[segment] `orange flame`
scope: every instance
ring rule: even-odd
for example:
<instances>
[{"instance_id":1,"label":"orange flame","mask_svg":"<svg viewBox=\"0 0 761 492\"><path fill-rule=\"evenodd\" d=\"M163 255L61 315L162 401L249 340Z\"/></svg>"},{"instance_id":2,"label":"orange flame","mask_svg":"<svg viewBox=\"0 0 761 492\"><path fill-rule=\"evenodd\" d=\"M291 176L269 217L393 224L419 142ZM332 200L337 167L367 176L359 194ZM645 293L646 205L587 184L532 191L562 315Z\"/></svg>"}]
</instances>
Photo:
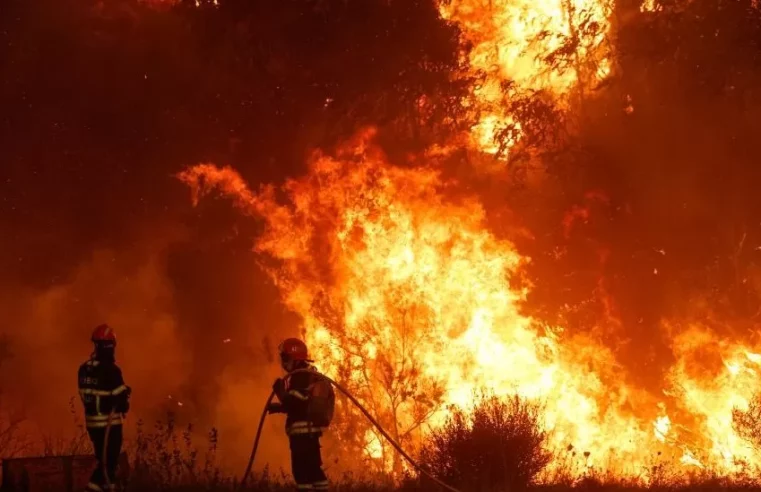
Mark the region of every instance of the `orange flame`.
<instances>
[{"instance_id":1,"label":"orange flame","mask_svg":"<svg viewBox=\"0 0 761 492\"><path fill-rule=\"evenodd\" d=\"M761 388L759 381L761 374L756 353L739 343L719 338L705 327L694 325L683 330L674 337L672 345L677 361L670 371L668 376L672 392L677 399L681 412L688 413L694 423L689 434L683 435L685 442L693 442L695 448L700 450L702 465L709 464L725 473L742 472L747 464L756 466L760 464L758 452L734 431L732 419L732 409L747 410L750 401Z\"/></svg>"},{"instance_id":2,"label":"orange flame","mask_svg":"<svg viewBox=\"0 0 761 492\"><path fill-rule=\"evenodd\" d=\"M761 465L761 457L732 427L732 409L745 409L760 387L761 347L719 338L702 325L664 325L664 333L670 334L674 359L658 392L631 384L613 352L598 341L524 315L520 308L528 292L512 286L528 259L486 229L484 209L475 197L463 196L432 167L397 168L370 142L374 132L368 130L331 156L316 152L305 177L285 182L282 202L271 185L254 193L234 170L203 163L179 175L192 188L194 202L215 189L232 198L238 207L265 220L266 230L256 243L256 251L272 260L266 269L281 292L284 305L302 317L303 332L323 370L342 381L400 437L441 422L448 404L466 408L476 390L486 389L498 395L516 394L542 402L556 467L565 466L562 450L576 450L584 454L572 471L577 477L603 467L615 475L647 481L659 455L682 470L710 470L728 476ZM570 105L572 97L609 75L612 63L607 46L613 0L454 0L440 3L441 17L458 24L472 49L466 53L473 74L484 73L484 82L474 87L465 105L478 115L470 140L482 152L497 153L496 137L509 125L520 131L522 123L505 109L505 82L512 91L542 91L560 106ZM392 470L384 442L372 431L361 433L366 456ZM566 235L589 217L590 206L606 197L593 195L566 215L563 225ZM643 10L657 9L655 1L643 2ZM635 110L628 95L626 113ZM445 146L427 153L433 159Z\"/></svg>"},{"instance_id":3,"label":"orange flame","mask_svg":"<svg viewBox=\"0 0 761 492\"><path fill-rule=\"evenodd\" d=\"M434 169L402 169L390 165L383 154L369 142L371 131L331 156L315 153L307 176L287 181L283 188L287 201L277 202L273 186L253 193L233 169L204 164L185 171L179 177L192 187L194 200L216 189L231 197L244 211L263 218L267 228L256 244L256 251L274 260L267 270L281 291L285 305L303 318L303 331L324 371L340 379L402 435L419 424L422 414L426 425L438 425L448 404L467 407L475 391L484 388L499 395L516 394L543 402L553 451L572 448L588 454L574 472L581 476L589 467L604 468L620 476L645 480L658 452L674 457L674 462L728 474L741 472L740 461L758 466L760 457L733 431L732 408L745 408L759 385L760 349L716 339L710 331L695 326L683 329L672 339L676 361L664 383L664 397L630 385L613 352L592 338L571 334L521 314L520 305L528 292L510 287L527 261L510 243L496 238L484 226L484 211L477 200L452 193L454 183L444 182ZM385 461L384 444L370 431L365 435L366 456ZM394 382L404 378L415 387L407 395L393 389Z\"/></svg>"},{"instance_id":4,"label":"orange flame","mask_svg":"<svg viewBox=\"0 0 761 492\"><path fill-rule=\"evenodd\" d=\"M457 23L469 48L467 57L473 74L485 73L485 81L474 87L468 105L480 114L473 131L473 138L478 148L489 153L496 153L499 146L495 143L500 130L516 123L514 116L505 112L503 84L508 83L516 91L544 91L551 94L561 106L567 103L567 98L574 89L583 88L603 79L611 72L611 61L607 46L613 0L454 0L440 3L441 18ZM513 138L508 147L516 143L518 139Z\"/></svg>"}]
</instances>

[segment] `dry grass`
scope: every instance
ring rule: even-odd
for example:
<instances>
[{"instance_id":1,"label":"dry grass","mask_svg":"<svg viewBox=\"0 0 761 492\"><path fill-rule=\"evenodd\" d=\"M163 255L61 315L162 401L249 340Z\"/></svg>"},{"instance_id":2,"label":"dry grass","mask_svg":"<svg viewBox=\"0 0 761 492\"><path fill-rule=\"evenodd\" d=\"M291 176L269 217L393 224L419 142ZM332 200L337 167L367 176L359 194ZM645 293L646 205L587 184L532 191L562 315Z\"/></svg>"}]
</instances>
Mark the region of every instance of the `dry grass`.
<instances>
[{"instance_id":1,"label":"dry grass","mask_svg":"<svg viewBox=\"0 0 761 492\"><path fill-rule=\"evenodd\" d=\"M524 490L528 489L540 492L587 491L638 492L646 489L660 492L761 491L761 479L750 475L743 479L723 479L707 474L691 477L691 482L677 485L674 478L685 478L665 472L648 487L641 487L605 473L591 473L581 480L558 476L554 485L538 485L534 483L553 457L544 450L546 435L541 429L541 408L518 398L499 399L491 396L480 396L469 413L453 410L446 424L432 435L419 454L420 461L430 472L464 492L488 492ZM174 491L237 491L236 478L220 470L216 459L218 444L216 429L210 430L202 441L193 438L198 435L191 426L179 427L170 413L165 419L151 426L139 421L136 438L126 445L132 468L126 490L135 492ZM333 489L350 492L406 492L438 489L428 480L409 477L394 487L391 481L368 481L348 474L340 477L332 476ZM288 473L266 469L251 478L245 490L277 492L294 489ZM48 455L89 452L89 444L82 428L80 434L70 441L44 440L43 451Z\"/></svg>"},{"instance_id":2,"label":"dry grass","mask_svg":"<svg viewBox=\"0 0 761 492\"><path fill-rule=\"evenodd\" d=\"M666 471L649 487L638 486L605 473L591 473L582 480L563 480L553 485L538 485L533 483L552 458L544 449L546 435L541 430L541 410L538 406L515 397L503 400L481 395L470 412L453 411L446 425L433 434L420 453L420 460L427 469L464 492L531 490L542 492L588 491L633 492L648 490L660 492L761 491L761 480L750 475L744 479L720 479L708 473L690 478L692 482L677 484ZM210 432L202 450L195 447L192 440L192 427L177 428L171 416L164 422L158 423L149 431L142 425L137 442L129 452L135 468L128 491L234 491L237 486L235 479L223 473L215 464L217 444L215 431ZM341 477L331 476L334 490L357 492L375 492L437 490L436 486L426 479L408 478L396 486L369 482L346 475ZM265 470L250 480L245 490L277 492L294 489L287 473Z\"/></svg>"}]
</instances>

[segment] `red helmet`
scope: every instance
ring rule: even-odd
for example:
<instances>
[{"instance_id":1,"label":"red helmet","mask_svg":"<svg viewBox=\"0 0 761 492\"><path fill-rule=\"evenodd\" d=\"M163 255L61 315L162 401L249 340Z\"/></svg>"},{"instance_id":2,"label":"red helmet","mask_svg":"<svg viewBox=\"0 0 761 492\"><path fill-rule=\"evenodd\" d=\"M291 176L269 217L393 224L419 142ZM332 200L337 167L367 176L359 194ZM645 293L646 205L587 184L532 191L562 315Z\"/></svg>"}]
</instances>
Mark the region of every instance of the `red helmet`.
<instances>
[{"instance_id":1,"label":"red helmet","mask_svg":"<svg viewBox=\"0 0 761 492\"><path fill-rule=\"evenodd\" d=\"M281 358L299 361L310 361L307 345L299 339L293 338L288 338L281 343L279 347Z\"/></svg>"},{"instance_id":2,"label":"red helmet","mask_svg":"<svg viewBox=\"0 0 761 492\"><path fill-rule=\"evenodd\" d=\"M91 341L94 343L116 343L116 339L114 331L111 327L106 324L101 324L95 328L92 334Z\"/></svg>"}]
</instances>

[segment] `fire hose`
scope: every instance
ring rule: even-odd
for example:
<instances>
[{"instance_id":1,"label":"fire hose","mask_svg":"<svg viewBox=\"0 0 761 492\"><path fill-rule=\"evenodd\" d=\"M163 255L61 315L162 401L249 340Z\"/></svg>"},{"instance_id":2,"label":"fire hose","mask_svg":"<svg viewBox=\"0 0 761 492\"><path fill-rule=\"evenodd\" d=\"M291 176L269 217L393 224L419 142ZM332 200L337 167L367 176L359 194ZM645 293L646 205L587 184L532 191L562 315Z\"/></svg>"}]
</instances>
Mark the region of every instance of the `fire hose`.
<instances>
[{"instance_id":1,"label":"fire hose","mask_svg":"<svg viewBox=\"0 0 761 492\"><path fill-rule=\"evenodd\" d=\"M443 488L451 492L460 492L457 489L443 482L428 472L407 454L402 448L385 430L358 400L347 390L335 381L321 373L311 373L322 377L329 382L343 394L356 406L381 434L399 453L413 468ZM267 400L260 419L251 454L245 471L240 483L238 490L242 490L249 475L255 458L264 422L268 412L268 408L274 396L275 396L273 391ZM310 371L307 369L300 369L290 372L290 374Z\"/></svg>"},{"instance_id":2,"label":"fire hose","mask_svg":"<svg viewBox=\"0 0 761 492\"><path fill-rule=\"evenodd\" d=\"M107 423L105 430L103 447L101 460L104 479L107 490L111 490L112 488L109 476L108 475L107 458L108 460L108 446L109 436L112 425L112 421L114 414L114 409L113 406L108 416Z\"/></svg>"},{"instance_id":3,"label":"fire hose","mask_svg":"<svg viewBox=\"0 0 761 492\"><path fill-rule=\"evenodd\" d=\"M115 414L116 407L112 406L111 410L108 415L107 424L105 429L103 447L101 458L102 470L104 478L105 484L109 490L112 490L111 480L108 473L108 461L109 437L112 426L113 418ZM125 414L121 414L122 420ZM117 455L117 462L119 458Z\"/></svg>"}]
</instances>

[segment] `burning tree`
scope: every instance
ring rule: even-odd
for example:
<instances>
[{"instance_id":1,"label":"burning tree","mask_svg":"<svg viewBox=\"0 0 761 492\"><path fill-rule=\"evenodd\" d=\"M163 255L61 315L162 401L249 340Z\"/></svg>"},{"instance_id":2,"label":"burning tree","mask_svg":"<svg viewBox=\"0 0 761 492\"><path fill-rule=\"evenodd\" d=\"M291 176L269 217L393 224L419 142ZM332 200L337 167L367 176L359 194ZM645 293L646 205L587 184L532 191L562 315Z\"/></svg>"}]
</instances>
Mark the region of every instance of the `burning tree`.
<instances>
[{"instance_id":1,"label":"burning tree","mask_svg":"<svg viewBox=\"0 0 761 492\"><path fill-rule=\"evenodd\" d=\"M752 346L715 344L713 336L695 337L694 327L679 326L682 337L669 333L672 368L629 372L629 376L653 387L630 385L622 359L635 352L639 368L643 359L638 347L628 352L617 331L628 323L638 327L642 319L627 319L614 301L613 291L644 289L655 284L660 268L639 269L653 259L635 250L653 239L635 237L624 219L614 228L612 221L632 214L604 152L595 151L606 133L589 122L597 119L628 133L624 118L636 119L647 111L646 83L636 84L614 71L608 36L614 7L610 2L571 1L535 3L450 1L438 4L442 16L461 27L470 76L479 81L458 103L475 122L463 141L443 137L431 153L387 159L365 135L333 154L315 153L305 176L289 180L282 188L268 187L252 192L234 171L204 164L181 174L198 196L216 187L234 198L244 210L264 220L265 230L256 245L265 269L280 289L285 306L301 316L303 333L315 349L322 368L345 383L398 439L408 445L419 430L443 424L443 404L468 409L472 388L484 385L499 393L547 399L548 447L582 449L590 466L603 462L621 475L639 475L649 458L645 449L671 446L688 466L704 467L707 461L725 471L735 469L733 459L747 455L731 428L731 402L746 397L750 389L742 387L748 373L756 374L755 359L742 360L742 352L758 353ZM544 276L545 309L524 310L527 290L513 285L527 261L512 244L486 230L487 212L478 200L463 191L471 182L448 183L437 156L462 146L499 171L505 162L490 156L513 158L523 150L536 166L541 186L557 192L537 191L552 208L527 219L543 237L529 245ZM399 470L400 464L367 425L347 410L338 427L341 442L360 449L382 469ZM574 172L566 175L532 150L553 150L555 133L567 132L581 152L558 159ZM591 224L600 210L610 222L576 240L575 231ZM421 114L431 109L424 95L410 100ZM648 244L649 256L663 258L668 250ZM694 449L711 449L713 454L695 458ZM580 101L588 113L574 114ZM568 275L556 273L560 264Z\"/></svg>"},{"instance_id":2,"label":"burning tree","mask_svg":"<svg viewBox=\"0 0 761 492\"><path fill-rule=\"evenodd\" d=\"M472 387L486 384L497 392L548 399L546 425L555 429L548 444L614 452L616 459L605 463L623 474L639 474L649 446L675 446L688 465L733 471L736 459L755 459L738 435L755 436L758 404L744 405L758 389L761 345L747 341L757 331L760 310L758 158L761 14L757 1L492 0L297 1L187 0L154 15L143 2L5 1L0 60L9 73L1 96L9 109L3 142L14 172L3 191L15 210L2 232L27 238L3 243L13 277L30 276L14 257L40 241L36 232L60 221L57 240L71 234L72 251L86 251L100 241L81 242L80 216L59 203L98 204L87 208L110 230L129 230L137 200L147 204L138 222L161 214L170 189L154 176L156 161L164 163L162 174L209 156L237 165L255 179L276 180L300 167L303 152L314 147L329 149L365 124L380 126L390 158L380 155L367 140L351 143L347 152L313 157L306 174L280 187L252 191L233 172L205 165L184 175L201 192L218 185L266 225L255 247L288 308L298 314L324 369L350 387L402 444L410 445L424 429L442 425L445 404L468 410ZM499 174L516 170L515 158L527 155L542 179L512 216L533 233L516 247L498 235L505 222L486 201L506 207L517 203L515 182L506 179L493 187L497 200L473 186L489 179L457 160L463 148ZM337 425L340 441L383 469L400 469L365 422L347 410ZM29 35L35 22L55 27L69 49L55 49ZM563 152L556 167L546 157L556 133L571 134L577 155ZM89 201L75 202L60 183L79 173ZM511 282L521 275L530 255L532 297ZM18 212L37 208L37 195L55 197L49 214ZM454 149L446 166L420 150ZM54 172L25 164L49 161L52 154L65 162ZM138 169L115 187L109 169ZM137 15L103 21L126 4ZM445 176L454 168L467 176L451 187ZM200 271L195 261L185 261L176 271ZM221 255L208 254L210 270L218 270ZM63 240L47 241L51 259ZM92 60L106 60L119 70L105 70ZM48 283L49 269L41 268L38 281ZM154 191L143 201L146 181Z\"/></svg>"},{"instance_id":3,"label":"burning tree","mask_svg":"<svg viewBox=\"0 0 761 492\"><path fill-rule=\"evenodd\" d=\"M754 396L745 409L737 408L733 409L732 418L733 424L736 431L741 437L745 439L754 446L756 450L761 451L761 393Z\"/></svg>"},{"instance_id":4,"label":"burning tree","mask_svg":"<svg viewBox=\"0 0 761 492\"><path fill-rule=\"evenodd\" d=\"M526 398L547 398L547 425L555 429L549 446L564 447L570 443L584 449L616 447L622 454L639 452L632 442L653 439L627 409L632 389L609 390L608 384L619 377L611 353L591 339L569 337L559 344L560 332L522 315L519 308L526 291L511 284L525 261L508 242L496 239L484 226L484 210L476 200L458 193L437 172L424 165L407 168L392 166L366 132L331 156L320 153L313 156L308 176L287 181L279 198L273 186L253 193L234 170L201 164L182 173L179 177L191 186L195 199L215 189L231 196L241 208L265 220L265 229L255 246L264 256L263 266L280 289L284 304L302 317L304 333L321 368L347 386L402 443L410 443L419 429L441 425L446 413L437 411L444 404L468 408L475 390L485 387L498 395L519 394ZM339 432L385 470L399 470L400 461L387 453L366 424L351 418ZM590 432L592 422L601 422L605 430Z\"/></svg>"},{"instance_id":5,"label":"burning tree","mask_svg":"<svg viewBox=\"0 0 761 492\"><path fill-rule=\"evenodd\" d=\"M386 158L370 147L367 133L338 153L342 161L319 156L314 160L314 175L306 181L292 181L286 185L290 203L280 206L270 188L254 196L233 172L200 165L180 176L200 193L216 186L236 197L241 205L267 219L268 229L258 243L257 249L277 261L264 267L283 290L285 303L304 317L306 336L313 343L320 366L340 379L374 414L397 441L409 445L440 408L453 389L452 375L462 379L458 366L469 363L467 352L446 360L452 336L467 332L470 313L457 308L456 296L489 296L488 290L476 294L466 283L480 281L467 275L502 277L504 268L521 260L513 255L489 258L488 246L469 222L478 221L482 211L474 204L463 207L443 199L438 173L424 169L405 170L384 165ZM349 411L337 426L341 442L366 450L366 455L378 461L381 469L401 470L401 462L358 415ZM470 252L484 259L475 272L469 270ZM419 262L427 263L428 273L418 271ZM449 277L447 287L440 285L439 276ZM495 292L494 302L510 300ZM439 257L441 247L447 253Z\"/></svg>"},{"instance_id":6,"label":"burning tree","mask_svg":"<svg viewBox=\"0 0 761 492\"><path fill-rule=\"evenodd\" d=\"M428 346L433 342L428 330L421 332L417 329L423 321L415 315L413 307L392 313L391 337L384 336L384 328L370 321L363 322L354 334L337 335L334 340L341 345L336 349L344 354L344 358L326 362L340 379L346 382L347 389L363 402L396 441L407 447L417 446L421 429L440 408L443 402L444 391L440 381L425 374L424 351L418 348ZM362 452L378 470L400 472L403 466L399 456L355 408L350 405L343 404L334 433L342 446L342 454Z\"/></svg>"},{"instance_id":7,"label":"burning tree","mask_svg":"<svg viewBox=\"0 0 761 492\"><path fill-rule=\"evenodd\" d=\"M578 108L583 103L584 93L611 73L612 57L609 32L613 3L609 0L552 0L539 3L522 0L502 0L487 2L476 0L450 0L440 2L441 17L453 21L461 29L464 40L462 56L468 58L470 74L479 78L464 105L476 117L472 132L472 144L480 150L505 159L527 131L536 134L546 127L546 118L525 111L531 101L548 103L552 110Z\"/></svg>"}]
</instances>

